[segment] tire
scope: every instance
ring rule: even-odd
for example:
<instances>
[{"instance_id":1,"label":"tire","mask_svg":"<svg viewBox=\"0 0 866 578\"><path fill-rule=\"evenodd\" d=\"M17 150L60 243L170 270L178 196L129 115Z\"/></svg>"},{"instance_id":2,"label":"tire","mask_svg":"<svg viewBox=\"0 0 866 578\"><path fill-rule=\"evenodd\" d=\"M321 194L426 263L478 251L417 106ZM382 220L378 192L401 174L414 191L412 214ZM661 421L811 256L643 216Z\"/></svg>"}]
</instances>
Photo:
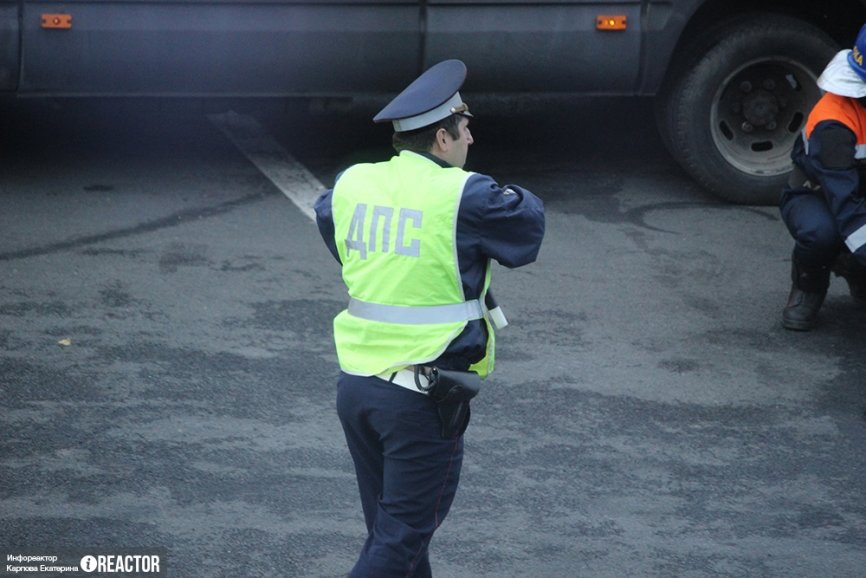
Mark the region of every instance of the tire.
<instances>
[{"instance_id":1,"label":"tire","mask_svg":"<svg viewBox=\"0 0 866 578\"><path fill-rule=\"evenodd\" d=\"M801 20L778 14L754 14L724 22L682 49L655 101L656 120L663 141L679 164L702 185L723 199L738 204L775 205L791 170L790 151L804 126L810 110L821 94L815 81L839 47L821 30Z\"/></svg>"}]
</instances>

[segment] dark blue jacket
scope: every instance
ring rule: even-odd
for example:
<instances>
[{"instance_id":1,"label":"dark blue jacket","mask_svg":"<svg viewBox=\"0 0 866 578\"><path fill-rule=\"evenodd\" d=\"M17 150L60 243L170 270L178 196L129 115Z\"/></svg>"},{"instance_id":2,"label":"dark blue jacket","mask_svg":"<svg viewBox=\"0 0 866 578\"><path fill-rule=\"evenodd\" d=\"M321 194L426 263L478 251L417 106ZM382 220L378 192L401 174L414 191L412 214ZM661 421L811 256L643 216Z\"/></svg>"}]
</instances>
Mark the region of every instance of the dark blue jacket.
<instances>
[{"instance_id":1,"label":"dark blue jacket","mask_svg":"<svg viewBox=\"0 0 866 578\"><path fill-rule=\"evenodd\" d=\"M785 203L792 199L792 194L820 194L825 201L832 217L835 232L862 263L866 264L866 200L863 195L866 186L864 164L866 153L866 108L856 99L826 93L810 114L807 124L808 139L797 139L791 154L794 163L808 180L804 183L794 181L783 199Z\"/></svg>"}]
</instances>

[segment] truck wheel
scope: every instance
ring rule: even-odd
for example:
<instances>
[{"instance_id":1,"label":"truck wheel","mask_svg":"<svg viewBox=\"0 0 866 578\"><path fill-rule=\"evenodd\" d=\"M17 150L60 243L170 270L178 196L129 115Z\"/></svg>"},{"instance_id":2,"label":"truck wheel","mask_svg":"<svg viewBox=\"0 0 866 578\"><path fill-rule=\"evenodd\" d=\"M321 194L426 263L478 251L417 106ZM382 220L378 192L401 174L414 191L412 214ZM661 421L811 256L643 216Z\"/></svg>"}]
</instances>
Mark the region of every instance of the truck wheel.
<instances>
[{"instance_id":1,"label":"truck wheel","mask_svg":"<svg viewBox=\"0 0 866 578\"><path fill-rule=\"evenodd\" d=\"M693 178L725 200L740 204L767 205L775 204L791 170L790 151L805 124L809 112L821 93L814 81L839 48L834 41L819 29L801 20L777 14L756 14L724 23L678 52L680 58L669 74L668 81L656 98L656 115L662 138L674 157Z\"/></svg>"}]
</instances>

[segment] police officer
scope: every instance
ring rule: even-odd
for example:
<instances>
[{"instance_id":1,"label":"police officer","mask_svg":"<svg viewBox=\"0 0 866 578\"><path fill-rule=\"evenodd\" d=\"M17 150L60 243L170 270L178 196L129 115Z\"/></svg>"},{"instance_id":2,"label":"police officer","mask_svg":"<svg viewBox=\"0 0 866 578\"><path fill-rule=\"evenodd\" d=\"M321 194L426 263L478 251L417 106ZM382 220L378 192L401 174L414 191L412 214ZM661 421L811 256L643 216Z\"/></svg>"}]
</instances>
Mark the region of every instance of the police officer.
<instances>
[{"instance_id":1,"label":"police officer","mask_svg":"<svg viewBox=\"0 0 866 578\"><path fill-rule=\"evenodd\" d=\"M829 63L818 79L818 85L825 93L810 113L801 138L796 141L792 154L794 169L788 186L783 192L780 205L782 217L795 241L792 259L792 286L788 301L783 311L783 327L793 330L808 330L813 327L829 286L831 271L847 280L851 296L859 303L866 304L866 204L863 194L866 188L866 100L866 25L859 32L853 50L841 50Z\"/></svg>"},{"instance_id":2,"label":"police officer","mask_svg":"<svg viewBox=\"0 0 866 578\"><path fill-rule=\"evenodd\" d=\"M333 320L340 371L336 406L355 467L368 536L352 572L352 577L431 576L428 543L450 509L457 487L463 456L463 435L469 414L463 414L456 430L445 431L440 409L430 390L439 372L465 376L486 376L494 366L494 332L489 311L490 259L512 269L535 261L544 235L543 202L527 190L513 184L502 188L491 177L462 170L473 139L468 126L472 114L458 92L466 77L466 66L459 60L445 60L427 70L374 117L374 121L393 123L393 145L398 154L386 162L352 165L339 176L333 189L324 193L316 203L317 222L326 245L341 265L350 305Z\"/></svg>"}]
</instances>

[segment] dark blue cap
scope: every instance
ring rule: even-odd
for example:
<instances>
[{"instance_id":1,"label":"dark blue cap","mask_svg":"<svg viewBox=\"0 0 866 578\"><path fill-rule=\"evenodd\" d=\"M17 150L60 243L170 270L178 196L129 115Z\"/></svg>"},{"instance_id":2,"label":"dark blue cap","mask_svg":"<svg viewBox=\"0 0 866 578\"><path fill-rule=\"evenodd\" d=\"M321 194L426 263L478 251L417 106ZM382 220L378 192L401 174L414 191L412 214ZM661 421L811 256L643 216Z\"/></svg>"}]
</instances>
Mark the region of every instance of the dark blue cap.
<instances>
[{"instance_id":1,"label":"dark blue cap","mask_svg":"<svg viewBox=\"0 0 866 578\"><path fill-rule=\"evenodd\" d=\"M402 132L415 130L435 123L453 114L460 114L470 116L467 105L462 101L458 91L465 80L467 72L465 64L461 60L451 59L439 63L431 67L415 80L374 117L374 123L392 122L395 132Z\"/></svg>"}]
</instances>

